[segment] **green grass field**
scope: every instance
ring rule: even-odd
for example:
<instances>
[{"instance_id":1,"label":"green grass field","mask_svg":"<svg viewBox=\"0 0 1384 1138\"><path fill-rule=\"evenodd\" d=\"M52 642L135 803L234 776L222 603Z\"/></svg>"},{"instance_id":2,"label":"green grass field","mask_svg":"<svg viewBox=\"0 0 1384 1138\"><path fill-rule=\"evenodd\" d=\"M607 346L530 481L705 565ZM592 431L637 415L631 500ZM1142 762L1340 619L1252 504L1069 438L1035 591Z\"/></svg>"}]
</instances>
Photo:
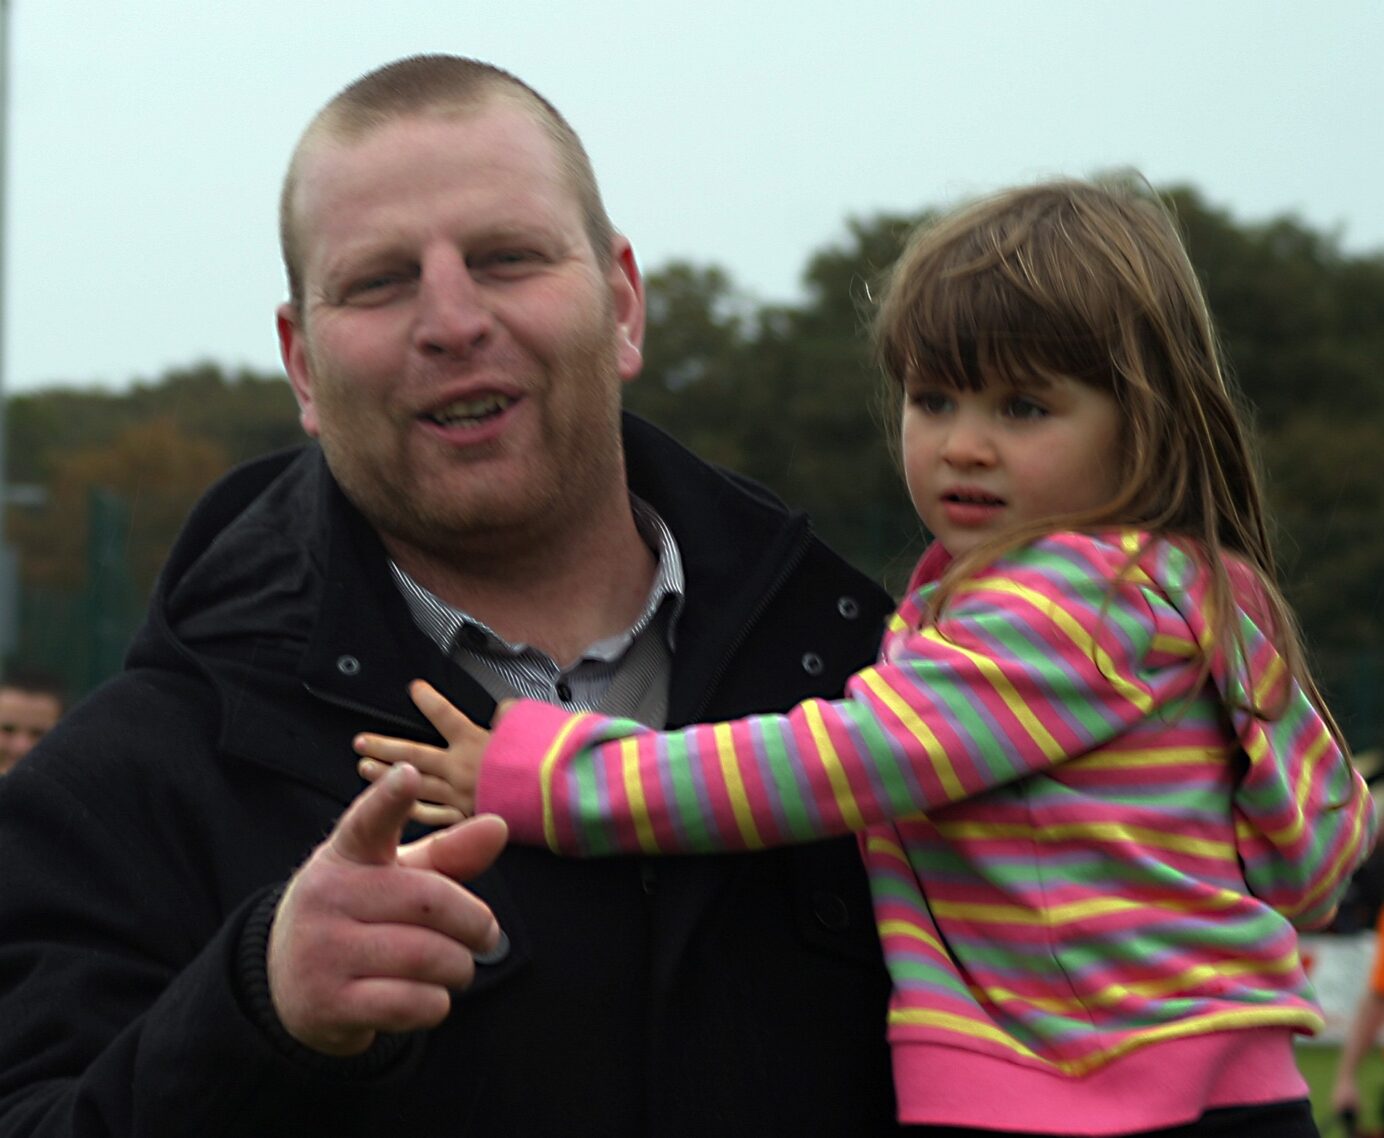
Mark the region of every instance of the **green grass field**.
<instances>
[{"instance_id":1,"label":"green grass field","mask_svg":"<svg viewBox=\"0 0 1384 1138\"><path fill-rule=\"evenodd\" d=\"M1296 1050L1299 1067L1310 1087L1315 1117L1324 1136L1330 1138L1341 1133L1330 1113L1330 1095L1340 1048L1328 1045L1299 1045ZM1381 1102L1384 1097L1384 1060L1377 1049L1362 1065L1360 1080L1362 1100L1361 1126L1367 1129L1377 1129L1381 1127L1380 1112Z\"/></svg>"}]
</instances>

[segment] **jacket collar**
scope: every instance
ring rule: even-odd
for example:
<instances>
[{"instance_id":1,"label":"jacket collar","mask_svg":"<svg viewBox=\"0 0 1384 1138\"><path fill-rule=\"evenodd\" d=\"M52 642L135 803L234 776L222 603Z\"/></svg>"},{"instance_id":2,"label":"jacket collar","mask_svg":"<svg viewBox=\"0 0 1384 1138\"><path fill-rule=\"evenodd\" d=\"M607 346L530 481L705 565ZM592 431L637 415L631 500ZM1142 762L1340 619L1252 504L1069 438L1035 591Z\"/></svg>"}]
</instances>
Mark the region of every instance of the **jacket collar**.
<instances>
[{"instance_id":1,"label":"jacket collar","mask_svg":"<svg viewBox=\"0 0 1384 1138\"><path fill-rule=\"evenodd\" d=\"M420 675L448 693L478 722L489 723L495 703L418 630L389 574L386 554L377 535L336 485L317 446L248 463L227 476L195 509L167 564L132 663L157 660L204 673L221 695L223 751L253 762L292 767L297 777L320 784L326 779L334 793L352 795L359 786L348 754L327 760L303 739L303 700L347 713L364 729L399 730L427 737L431 731L407 698L406 683ZM702 462L655 426L626 414L624 440L631 490L655 507L674 535L684 559L687 587L670 690L669 723L692 721L760 607L810 541L807 522L753 483ZM242 589L258 575L299 574L302 579L280 617L239 637L232 628L211 654L184 642L180 622L193 619L206 598L170 602L190 573L222 558L239 566L228 591ZM267 555L261 533L281 534L292 555ZM299 748L284 745L297 736Z\"/></svg>"},{"instance_id":2,"label":"jacket collar","mask_svg":"<svg viewBox=\"0 0 1384 1138\"><path fill-rule=\"evenodd\" d=\"M806 515L792 512L756 483L702 461L652 424L627 413L624 438L630 490L653 505L673 533L683 557L686 576L686 599L679 619L668 715L670 726L694 721L717 679L760 610L809 546L810 530Z\"/></svg>"}]
</instances>

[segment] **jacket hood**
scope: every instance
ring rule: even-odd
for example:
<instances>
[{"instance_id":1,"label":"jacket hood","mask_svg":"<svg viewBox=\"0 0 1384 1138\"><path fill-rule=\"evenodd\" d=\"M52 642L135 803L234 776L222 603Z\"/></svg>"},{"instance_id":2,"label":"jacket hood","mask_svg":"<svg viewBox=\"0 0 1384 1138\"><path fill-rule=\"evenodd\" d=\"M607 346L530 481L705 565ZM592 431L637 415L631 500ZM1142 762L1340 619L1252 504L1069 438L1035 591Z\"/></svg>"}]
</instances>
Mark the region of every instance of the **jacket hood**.
<instances>
[{"instance_id":1,"label":"jacket hood","mask_svg":"<svg viewBox=\"0 0 1384 1138\"><path fill-rule=\"evenodd\" d=\"M389 575L382 545L337 488L318 446L311 445L253 461L234 470L209 490L190 515L159 578L145 624L135 638L126 666L181 674L211 687L221 708L218 748L224 753L275 766L347 798L359 788L347 748L321 755L303 736L303 700L358 706L357 721L417 731L426 727L407 698L406 683L417 671L404 666L402 652L418 650L419 636Z\"/></svg>"},{"instance_id":2,"label":"jacket hood","mask_svg":"<svg viewBox=\"0 0 1384 1138\"><path fill-rule=\"evenodd\" d=\"M1264 589L1256 573L1243 560L1228 555L1225 566L1231 583L1235 635L1226 643L1217 643L1205 556L1173 539L1149 544L1139 562L1184 619L1201 652L1210 654L1210 673L1239 753L1240 775L1233 802L1237 851L1249 888L1301 928L1319 927L1336 909L1331 877L1314 881L1310 869L1321 860L1310 855L1322 837L1312 819L1344 810L1353 838L1374 828L1373 807L1368 791L1329 726L1280 653ZM1122 539L1126 550L1145 539L1128 533Z\"/></svg>"},{"instance_id":3,"label":"jacket hood","mask_svg":"<svg viewBox=\"0 0 1384 1138\"><path fill-rule=\"evenodd\" d=\"M325 465L317 448L313 447L272 455L236 469L211 488L193 510L160 575L151 608L153 619L182 646L196 654L234 657L241 648L268 641L288 645L305 643L311 632L310 615L321 595L322 567L314 551L321 548L320 534L302 531L302 518L313 519L312 529L322 529L316 503L324 489Z\"/></svg>"}]
</instances>

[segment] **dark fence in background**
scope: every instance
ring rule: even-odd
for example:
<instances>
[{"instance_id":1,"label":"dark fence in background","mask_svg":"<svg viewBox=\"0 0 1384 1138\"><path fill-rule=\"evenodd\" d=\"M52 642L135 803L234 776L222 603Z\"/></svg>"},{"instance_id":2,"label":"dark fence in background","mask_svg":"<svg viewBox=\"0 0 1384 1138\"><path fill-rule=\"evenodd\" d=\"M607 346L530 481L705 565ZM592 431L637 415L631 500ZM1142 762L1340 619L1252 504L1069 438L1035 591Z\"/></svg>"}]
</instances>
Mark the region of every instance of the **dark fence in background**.
<instances>
[{"instance_id":1,"label":"dark fence in background","mask_svg":"<svg viewBox=\"0 0 1384 1138\"><path fill-rule=\"evenodd\" d=\"M12 663L62 678L72 703L119 670L133 634L143 616L147 598L139 596L133 583L124 544L129 528L129 507L120 497L106 490L93 490L88 499L88 535L85 582L76 589L40 588L21 585L17 599L18 637Z\"/></svg>"},{"instance_id":2,"label":"dark fence in background","mask_svg":"<svg viewBox=\"0 0 1384 1138\"><path fill-rule=\"evenodd\" d=\"M143 616L147 598L137 595L124 545L130 522L128 505L112 492L97 490L90 495L86 582L79 588L64 590L20 587L18 602L18 645L9 663L62 677L73 702L119 670L131 639ZM1344 732L1357 750L1384 747L1384 650L1383 646L1340 663L1320 676Z\"/></svg>"}]
</instances>

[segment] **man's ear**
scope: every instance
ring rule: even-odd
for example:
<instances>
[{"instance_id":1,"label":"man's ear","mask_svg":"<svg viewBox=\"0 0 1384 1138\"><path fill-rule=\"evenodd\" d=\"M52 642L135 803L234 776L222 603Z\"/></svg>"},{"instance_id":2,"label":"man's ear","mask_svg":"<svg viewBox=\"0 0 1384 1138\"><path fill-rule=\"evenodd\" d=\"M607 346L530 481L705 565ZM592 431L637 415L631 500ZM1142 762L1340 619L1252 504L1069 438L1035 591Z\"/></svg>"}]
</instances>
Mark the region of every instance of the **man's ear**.
<instances>
[{"instance_id":1,"label":"man's ear","mask_svg":"<svg viewBox=\"0 0 1384 1138\"><path fill-rule=\"evenodd\" d=\"M613 241L611 263L608 276L611 289L617 336L617 371L624 383L633 380L643 368L642 348L645 328L645 301L643 281L631 245L627 239L617 234Z\"/></svg>"},{"instance_id":2,"label":"man's ear","mask_svg":"<svg viewBox=\"0 0 1384 1138\"><path fill-rule=\"evenodd\" d=\"M300 424L309 436L315 438L319 436L319 426L313 397L311 368L306 349L306 340L299 309L287 301L276 310L276 322L281 358L299 408Z\"/></svg>"}]
</instances>

